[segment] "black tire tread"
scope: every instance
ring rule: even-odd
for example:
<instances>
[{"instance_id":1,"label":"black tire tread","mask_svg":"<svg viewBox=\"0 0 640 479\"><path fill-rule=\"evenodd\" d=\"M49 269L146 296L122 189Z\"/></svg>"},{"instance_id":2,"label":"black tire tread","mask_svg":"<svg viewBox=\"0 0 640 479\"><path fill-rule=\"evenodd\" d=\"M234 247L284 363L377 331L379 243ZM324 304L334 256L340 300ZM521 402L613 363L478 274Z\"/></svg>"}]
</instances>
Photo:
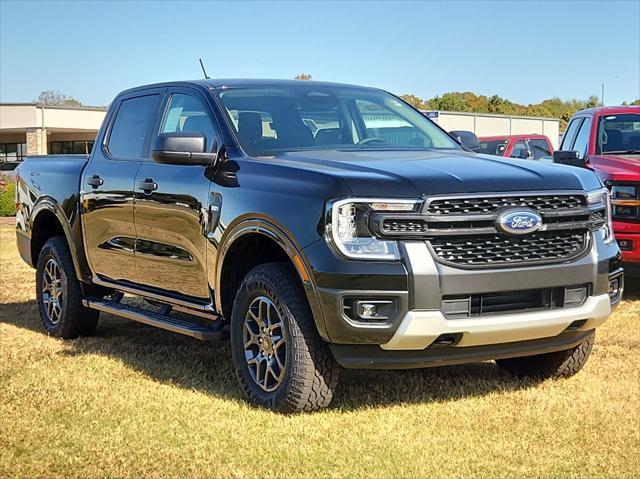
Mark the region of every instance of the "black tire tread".
<instances>
[{"instance_id":1,"label":"black tire tread","mask_svg":"<svg viewBox=\"0 0 640 479\"><path fill-rule=\"evenodd\" d=\"M595 338L595 330L581 343L573 348L562 351L531 356L496 360L498 366L510 372L518 377L552 378L569 377L579 372L586 363L592 350Z\"/></svg>"},{"instance_id":2,"label":"black tire tread","mask_svg":"<svg viewBox=\"0 0 640 479\"><path fill-rule=\"evenodd\" d=\"M293 319L289 328L291 343L289 347L290 360L292 366L289 387L280 401L268 403L256 395L251 384L247 383L237 368L245 366L236 362L236 368L243 390L252 401L259 403L283 413L291 413L303 411L314 411L328 406L332 399L339 375L339 368L327 345L319 336L304 292L292 267L286 263L266 263L255 267L247 274L238 291L232 313L233 321L242 320L239 302L241 294L251 283L260 285L270 293L272 300L288 312Z\"/></svg>"},{"instance_id":3,"label":"black tire tread","mask_svg":"<svg viewBox=\"0 0 640 479\"><path fill-rule=\"evenodd\" d=\"M97 326L99 311L94 310L84 307L82 303L83 296L81 285L77 278L71 254L65 238L61 236L55 236L47 240L41 251L38 260L36 278L36 290L41 322L46 331L51 335L65 339L73 339L80 335L87 336L94 334ZM55 256L66 280L66 303L63 309L63 316L57 325L53 326L46 321L40 294L41 276L45 263L49 256L49 250Z\"/></svg>"}]
</instances>

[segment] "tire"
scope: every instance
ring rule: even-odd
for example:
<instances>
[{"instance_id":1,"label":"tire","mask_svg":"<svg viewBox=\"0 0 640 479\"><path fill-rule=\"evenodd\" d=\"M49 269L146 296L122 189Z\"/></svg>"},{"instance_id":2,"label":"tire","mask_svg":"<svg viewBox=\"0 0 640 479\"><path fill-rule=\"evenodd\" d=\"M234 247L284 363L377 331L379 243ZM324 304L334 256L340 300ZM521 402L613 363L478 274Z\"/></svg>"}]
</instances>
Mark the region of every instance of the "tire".
<instances>
[{"instance_id":1,"label":"tire","mask_svg":"<svg viewBox=\"0 0 640 479\"><path fill-rule=\"evenodd\" d=\"M42 248L38 259L36 271L36 293L41 321L47 333L55 337L67 339L75 338L80 335L87 336L94 334L97 324L99 312L82 306L82 289L76 275L70 251L64 237L57 236L49 239Z\"/></svg>"},{"instance_id":2,"label":"tire","mask_svg":"<svg viewBox=\"0 0 640 479\"><path fill-rule=\"evenodd\" d=\"M595 330L581 343L572 349L556 352L524 357L496 360L497 365L501 368L508 371L516 376L521 378L530 377L542 379L551 378L570 377L580 371L587 361L593 347L595 336Z\"/></svg>"},{"instance_id":3,"label":"tire","mask_svg":"<svg viewBox=\"0 0 640 479\"><path fill-rule=\"evenodd\" d=\"M232 354L235 370L243 391L251 402L281 413L319 410L329 405L338 380L339 368L326 344L319 336L305 295L296 273L288 263L268 263L253 268L245 277L237 293L232 310L230 331Z\"/></svg>"}]
</instances>

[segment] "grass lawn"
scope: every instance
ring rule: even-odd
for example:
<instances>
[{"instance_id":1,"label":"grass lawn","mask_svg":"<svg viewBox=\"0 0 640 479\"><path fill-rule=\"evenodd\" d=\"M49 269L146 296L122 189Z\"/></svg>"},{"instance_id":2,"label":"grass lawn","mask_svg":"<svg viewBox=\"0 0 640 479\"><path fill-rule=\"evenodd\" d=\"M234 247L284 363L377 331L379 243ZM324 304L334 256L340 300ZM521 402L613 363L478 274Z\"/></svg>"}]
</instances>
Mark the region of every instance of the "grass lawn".
<instances>
[{"instance_id":1,"label":"grass lawn","mask_svg":"<svg viewBox=\"0 0 640 479\"><path fill-rule=\"evenodd\" d=\"M12 226L0 227L0 477L260 477L597 477L638 477L640 463L640 288L629 288L624 302L598 333L594 351L585 369L573 378L538 382L516 380L489 363L413 371L345 371L332 407L320 413L283 416L245 404L231 368L229 346L208 344L111 316L102 316L96 337L64 342L44 335L40 327L34 297L34 271L19 260Z\"/></svg>"}]
</instances>

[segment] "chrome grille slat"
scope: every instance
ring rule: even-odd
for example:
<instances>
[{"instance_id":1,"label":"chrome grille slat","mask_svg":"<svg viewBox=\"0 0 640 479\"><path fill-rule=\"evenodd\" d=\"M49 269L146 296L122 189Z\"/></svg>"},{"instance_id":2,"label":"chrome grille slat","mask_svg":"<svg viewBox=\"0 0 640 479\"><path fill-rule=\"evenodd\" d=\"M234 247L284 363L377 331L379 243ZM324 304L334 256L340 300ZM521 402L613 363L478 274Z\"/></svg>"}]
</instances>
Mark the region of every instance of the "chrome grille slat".
<instances>
[{"instance_id":1,"label":"chrome grille slat","mask_svg":"<svg viewBox=\"0 0 640 479\"><path fill-rule=\"evenodd\" d=\"M586 201L584 195L576 194L560 194L556 195L514 195L460 198L436 198L428 200L423 211L426 215L454 215L487 214L494 213L503 208L510 207L527 207L541 212L559 210L571 210L577 208L582 208L586 206Z\"/></svg>"},{"instance_id":2,"label":"chrome grille slat","mask_svg":"<svg viewBox=\"0 0 640 479\"><path fill-rule=\"evenodd\" d=\"M400 214L396 213L377 213L371 216L371 228L378 236L425 240L437 261L457 267L509 267L534 263L545 264L573 260L586 252L589 242L588 232L602 226L606 220L603 205L587 205L585 192L564 191L545 194L532 193L472 194L466 197L446 196L426 198L421 213ZM536 211L543 218L543 227L538 231L520 236L513 236L502 232L496 227L495 220L505 209L521 207Z\"/></svg>"}]
</instances>

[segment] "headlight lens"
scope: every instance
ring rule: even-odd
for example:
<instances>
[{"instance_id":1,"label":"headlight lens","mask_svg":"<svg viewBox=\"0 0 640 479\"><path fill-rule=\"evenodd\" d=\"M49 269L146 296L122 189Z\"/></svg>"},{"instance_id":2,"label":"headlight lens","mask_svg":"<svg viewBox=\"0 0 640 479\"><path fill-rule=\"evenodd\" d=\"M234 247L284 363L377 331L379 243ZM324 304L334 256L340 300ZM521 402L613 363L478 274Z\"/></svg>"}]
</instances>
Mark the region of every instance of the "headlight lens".
<instances>
[{"instance_id":1,"label":"headlight lens","mask_svg":"<svg viewBox=\"0 0 640 479\"><path fill-rule=\"evenodd\" d=\"M621 221L628 220L634 220L640 218L640 187L634 185L624 184L611 184L610 187L611 191L612 211L613 217Z\"/></svg>"},{"instance_id":2,"label":"headlight lens","mask_svg":"<svg viewBox=\"0 0 640 479\"><path fill-rule=\"evenodd\" d=\"M614 239L612 220L611 201L609 192L606 188L587 194L587 206L595 206L602 205L605 209L606 222L601 228L603 235L605 244L611 243Z\"/></svg>"},{"instance_id":3,"label":"headlight lens","mask_svg":"<svg viewBox=\"0 0 640 479\"><path fill-rule=\"evenodd\" d=\"M346 199L334 202L331 206L330 219L326 227L326 238L339 252L348 258L354 259L395 261L400 259L397 241L383 240L375 237L369 230L368 223L370 214L375 211L391 211L408 212L415 211L421 202L420 200L370 199Z\"/></svg>"}]
</instances>

